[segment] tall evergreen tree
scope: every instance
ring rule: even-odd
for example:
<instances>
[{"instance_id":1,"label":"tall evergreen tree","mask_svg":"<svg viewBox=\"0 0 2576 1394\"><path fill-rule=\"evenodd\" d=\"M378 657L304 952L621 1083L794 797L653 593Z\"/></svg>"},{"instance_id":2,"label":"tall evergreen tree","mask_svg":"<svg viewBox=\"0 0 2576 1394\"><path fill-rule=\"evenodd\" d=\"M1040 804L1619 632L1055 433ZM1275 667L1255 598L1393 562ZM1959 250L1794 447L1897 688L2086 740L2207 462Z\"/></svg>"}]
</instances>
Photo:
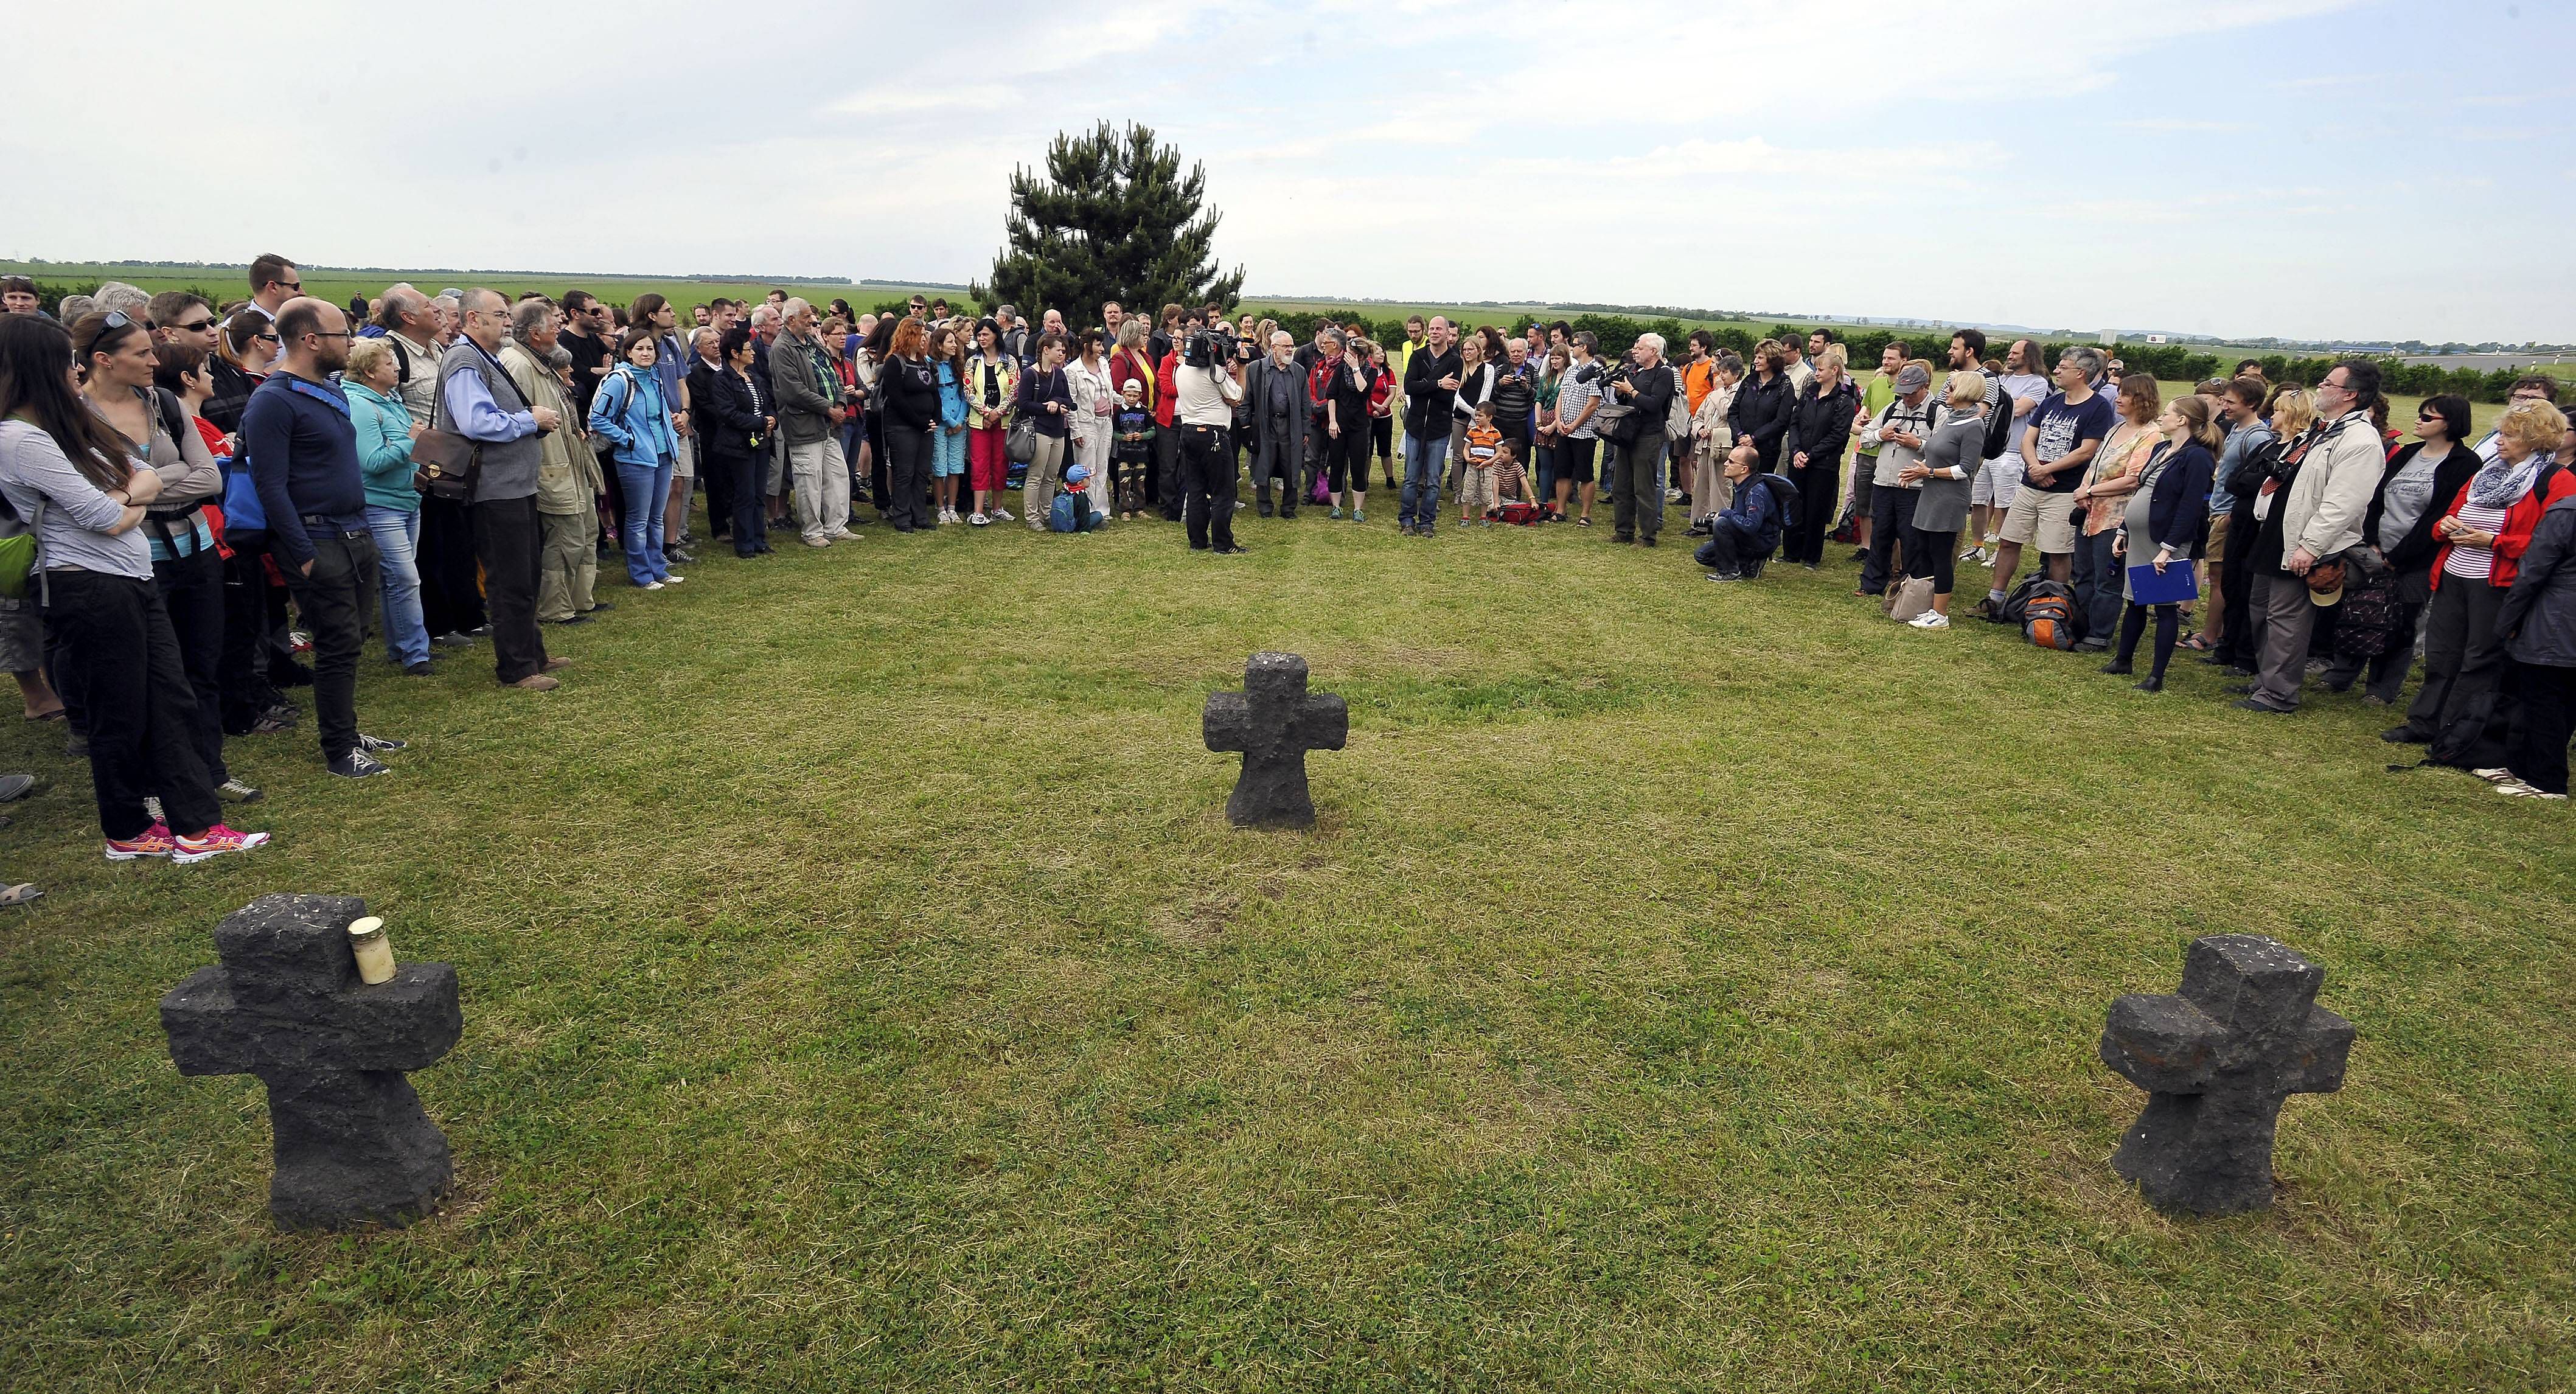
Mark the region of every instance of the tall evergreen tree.
<instances>
[{"instance_id":1,"label":"tall evergreen tree","mask_svg":"<svg viewBox=\"0 0 2576 1394\"><path fill-rule=\"evenodd\" d=\"M1183 177L1178 149L1157 144L1152 129L1131 123L1121 132L1104 121L1084 135L1058 134L1048 150L1044 177L1022 166L1011 177L1011 209L1006 218L1007 246L994 262L989 282L973 285L971 295L981 305L1013 303L1033 318L1048 306L1064 311L1069 324L1087 323L1109 299L1150 317L1165 302L1195 306L1212 301L1232 310L1241 291L1243 268L1221 275L1210 248L1221 214L1204 207L1204 169L1195 162Z\"/></svg>"}]
</instances>

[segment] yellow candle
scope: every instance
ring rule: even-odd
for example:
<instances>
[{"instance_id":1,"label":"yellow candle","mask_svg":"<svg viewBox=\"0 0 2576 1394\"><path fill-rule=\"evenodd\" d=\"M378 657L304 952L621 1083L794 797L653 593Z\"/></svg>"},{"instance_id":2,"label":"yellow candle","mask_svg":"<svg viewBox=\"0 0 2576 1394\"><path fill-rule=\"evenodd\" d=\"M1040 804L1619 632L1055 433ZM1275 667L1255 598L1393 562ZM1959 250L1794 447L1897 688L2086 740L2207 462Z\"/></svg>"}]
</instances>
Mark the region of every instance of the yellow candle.
<instances>
[{"instance_id":1,"label":"yellow candle","mask_svg":"<svg viewBox=\"0 0 2576 1394\"><path fill-rule=\"evenodd\" d=\"M383 920L379 917L369 916L356 920L347 928L362 981L370 986L388 982L395 974L395 961Z\"/></svg>"}]
</instances>

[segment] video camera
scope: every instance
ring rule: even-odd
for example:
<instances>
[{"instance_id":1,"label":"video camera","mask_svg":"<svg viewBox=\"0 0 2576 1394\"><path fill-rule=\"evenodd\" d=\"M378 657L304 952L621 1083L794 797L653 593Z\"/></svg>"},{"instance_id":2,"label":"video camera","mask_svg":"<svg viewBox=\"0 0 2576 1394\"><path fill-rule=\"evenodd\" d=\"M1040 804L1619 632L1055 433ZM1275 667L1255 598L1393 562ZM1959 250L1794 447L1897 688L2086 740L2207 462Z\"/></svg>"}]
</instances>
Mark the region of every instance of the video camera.
<instances>
[{"instance_id":1,"label":"video camera","mask_svg":"<svg viewBox=\"0 0 2576 1394\"><path fill-rule=\"evenodd\" d=\"M1193 330L1185 340L1182 351L1182 362L1189 366L1203 368L1222 368L1236 357L1236 336L1230 327L1221 325Z\"/></svg>"}]
</instances>

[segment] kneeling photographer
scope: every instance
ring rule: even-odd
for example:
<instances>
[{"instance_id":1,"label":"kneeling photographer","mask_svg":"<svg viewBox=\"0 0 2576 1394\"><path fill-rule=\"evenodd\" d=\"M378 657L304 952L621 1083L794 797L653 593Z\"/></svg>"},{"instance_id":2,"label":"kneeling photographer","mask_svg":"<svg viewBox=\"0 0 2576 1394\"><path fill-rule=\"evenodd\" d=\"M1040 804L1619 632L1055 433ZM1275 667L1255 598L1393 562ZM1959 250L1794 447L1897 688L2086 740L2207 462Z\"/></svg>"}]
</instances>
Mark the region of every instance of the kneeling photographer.
<instances>
[{"instance_id":1,"label":"kneeling photographer","mask_svg":"<svg viewBox=\"0 0 2576 1394\"><path fill-rule=\"evenodd\" d=\"M1231 437L1235 406L1242 400L1241 367L1233 334L1221 323L1192 331L1182 344L1175 373L1174 418L1179 437L1179 467L1190 548L1237 556L1247 551L1234 541L1232 526L1236 493L1236 467Z\"/></svg>"}]
</instances>

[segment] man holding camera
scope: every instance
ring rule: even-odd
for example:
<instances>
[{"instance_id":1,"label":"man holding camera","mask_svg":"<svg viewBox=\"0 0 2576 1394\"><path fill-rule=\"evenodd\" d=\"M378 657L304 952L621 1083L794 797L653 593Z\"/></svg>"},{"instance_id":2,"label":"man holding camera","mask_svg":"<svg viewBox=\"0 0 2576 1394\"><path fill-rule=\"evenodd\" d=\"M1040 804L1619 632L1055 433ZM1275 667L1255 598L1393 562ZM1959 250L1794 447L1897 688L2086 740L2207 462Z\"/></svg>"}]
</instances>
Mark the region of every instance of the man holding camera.
<instances>
[{"instance_id":1,"label":"man holding camera","mask_svg":"<svg viewBox=\"0 0 2576 1394\"><path fill-rule=\"evenodd\" d=\"M1179 347L1174 374L1174 429L1179 437L1179 464L1186 524L1191 550L1211 550L1218 555L1243 555L1248 550L1235 543L1232 530L1236 493L1236 469L1231 442L1234 409L1243 396L1234 337L1222 328L1203 328L1190 332Z\"/></svg>"},{"instance_id":2,"label":"man holding camera","mask_svg":"<svg viewBox=\"0 0 2576 1394\"><path fill-rule=\"evenodd\" d=\"M769 379L776 396L780 433L784 436L795 510L803 542L810 547L826 548L835 540L856 540L849 528L850 490L849 474L838 437L848 413L845 391L815 330L816 314L802 297L785 301L783 323L769 354Z\"/></svg>"},{"instance_id":3,"label":"man holding camera","mask_svg":"<svg viewBox=\"0 0 2576 1394\"><path fill-rule=\"evenodd\" d=\"M1631 368L1612 377L1608 388L1630 411L1618 429L1634 431L1618 443L1612 478L1614 501L1614 541L1656 547L1665 503L1659 471L1667 439L1666 422L1675 389L1674 375L1663 359L1664 342L1660 335L1648 333L1639 338L1630 353Z\"/></svg>"}]
</instances>

